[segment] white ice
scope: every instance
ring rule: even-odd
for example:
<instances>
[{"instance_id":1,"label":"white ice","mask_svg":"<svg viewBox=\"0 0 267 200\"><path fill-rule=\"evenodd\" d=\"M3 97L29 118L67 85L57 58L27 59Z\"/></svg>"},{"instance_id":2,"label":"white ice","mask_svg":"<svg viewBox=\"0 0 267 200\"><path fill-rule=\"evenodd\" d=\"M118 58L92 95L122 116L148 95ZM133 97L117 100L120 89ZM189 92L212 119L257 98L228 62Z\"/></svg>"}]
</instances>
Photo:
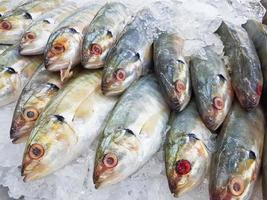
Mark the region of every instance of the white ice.
<instances>
[{"instance_id":1,"label":"white ice","mask_svg":"<svg viewBox=\"0 0 267 200\"><path fill-rule=\"evenodd\" d=\"M0 185L8 187L10 197L15 198L23 197L27 200L81 200L85 199L104 200L112 200L116 199L131 200L167 200L174 199L169 191L165 174L163 155L162 149L141 169L128 179L116 185L98 190L95 190L92 182L92 170L96 144L92 145L82 156L62 169L50 176L44 179L30 183L24 183L20 175L20 171L19 167L21 163L24 145L16 145L12 144L9 138L9 130L13 111L15 104L10 105L0 109ZM162 19L159 23L160 29L179 33L185 40L185 51L186 57L201 51L202 47L212 45L217 52L221 55L223 47L222 44L217 36L213 34L222 19L239 25L245 22L249 18L255 18L260 20L265 11L260 5L258 0L180 0L164 1L164 3L158 3L152 0L147 1L143 0L121 0L125 3L130 6L132 10L138 10L145 6L151 7L157 19ZM203 184L193 191L180 198L182 200L208 200L208 194L207 179ZM262 199L259 185L252 199L257 200ZM104 4L106 0L101 0L97 2ZM78 1L87 4L83 0ZM87 170L89 166L89 173Z\"/></svg>"}]
</instances>

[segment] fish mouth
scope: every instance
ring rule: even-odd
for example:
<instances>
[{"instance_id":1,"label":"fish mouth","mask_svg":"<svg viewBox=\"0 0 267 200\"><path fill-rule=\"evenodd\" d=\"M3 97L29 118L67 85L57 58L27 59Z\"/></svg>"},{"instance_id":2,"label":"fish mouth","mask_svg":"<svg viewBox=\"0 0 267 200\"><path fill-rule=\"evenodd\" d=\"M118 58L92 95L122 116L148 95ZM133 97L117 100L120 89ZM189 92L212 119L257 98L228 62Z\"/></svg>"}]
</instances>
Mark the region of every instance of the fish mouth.
<instances>
[{"instance_id":1,"label":"fish mouth","mask_svg":"<svg viewBox=\"0 0 267 200\"><path fill-rule=\"evenodd\" d=\"M104 66L104 62L102 61L97 61L93 62L86 62L83 64L84 68L89 69L98 69L103 67Z\"/></svg>"},{"instance_id":2,"label":"fish mouth","mask_svg":"<svg viewBox=\"0 0 267 200\"><path fill-rule=\"evenodd\" d=\"M112 86L113 82L108 82L102 81L101 86L101 88L103 95L108 96L115 96L120 95L123 91L119 89L113 87L112 89L111 84Z\"/></svg>"},{"instance_id":3,"label":"fish mouth","mask_svg":"<svg viewBox=\"0 0 267 200\"><path fill-rule=\"evenodd\" d=\"M44 49L45 48L40 47L42 48L32 48L31 45L33 44L20 44L18 48L19 53L22 55L28 56L29 55L39 55L43 53Z\"/></svg>"},{"instance_id":4,"label":"fish mouth","mask_svg":"<svg viewBox=\"0 0 267 200\"><path fill-rule=\"evenodd\" d=\"M68 61L59 63L55 62L48 62L45 64L45 68L50 71L56 72L62 70L67 69L69 67L70 63L71 62L67 62Z\"/></svg>"},{"instance_id":5,"label":"fish mouth","mask_svg":"<svg viewBox=\"0 0 267 200\"><path fill-rule=\"evenodd\" d=\"M207 128L211 130L216 130L218 128L218 124L216 123L216 119L214 117L210 116L206 115L208 116L203 116L203 120Z\"/></svg>"}]
</instances>

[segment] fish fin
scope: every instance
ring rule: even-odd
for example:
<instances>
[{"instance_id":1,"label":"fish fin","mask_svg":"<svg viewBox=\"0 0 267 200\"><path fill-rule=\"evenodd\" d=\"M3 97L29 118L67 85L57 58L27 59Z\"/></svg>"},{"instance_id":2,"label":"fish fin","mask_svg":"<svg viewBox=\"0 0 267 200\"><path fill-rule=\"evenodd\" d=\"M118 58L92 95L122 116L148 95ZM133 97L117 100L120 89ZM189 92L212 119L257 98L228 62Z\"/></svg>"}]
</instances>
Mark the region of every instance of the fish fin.
<instances>
[{"instance_id":1,"label":"fish fin","mask_svg":"<svg viewBox=\"0 0 267 200\"><path fill-rule=\"evenodd\" d=\"M60 77L62 82L66 81L66 79L70 79L68 78L72 77L73 73L73 71L71 71L72 62L70 62L68 67L65 69L61 69L60 72Z\"/></svg>"}]
</instances>

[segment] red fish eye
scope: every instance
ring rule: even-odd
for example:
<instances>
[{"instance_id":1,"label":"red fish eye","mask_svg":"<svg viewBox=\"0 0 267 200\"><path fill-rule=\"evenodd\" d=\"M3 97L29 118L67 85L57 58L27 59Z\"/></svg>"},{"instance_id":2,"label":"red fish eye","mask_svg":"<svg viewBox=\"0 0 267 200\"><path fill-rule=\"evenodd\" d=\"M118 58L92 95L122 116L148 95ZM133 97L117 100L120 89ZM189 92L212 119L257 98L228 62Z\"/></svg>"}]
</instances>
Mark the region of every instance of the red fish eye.
<instances>
[{"instance_id":1,"label":"red fish eye","mask_svg":"<svg viewBox=\"0 0 267 200\"><path fill-rule=\"evenodd\" d=\"M191 163L187 160L179 160L178 162L177 160L176 167L176 172L180 175L184 175L188 174L191 170Z\"/></svg>"},{"instance_id":2,"label":"red fish eye","mask_svg":"<svg viewBox=\"0 0 267 200\"><path fill-rule=\"evenodd\" d=\"M224 102L222 98L220 97L214 97L213 100L213 104L214 108L216 108L218 110L222 110L224 107Z\"/></svg>"},{"instance_id":3,"label":"red fish eye","mask_svg":"<svg viewBox=\"0 0 267 200\"><path fill-rule=\"evenodd\" d=\"M263 89L262 83L260 83L257 85L256 92L260 97L262 93L262 87Z\"/></svg>"},{"instance_id":4,"label":"red fish eye","mask_svg":"<svg viewBox=\"0 0 267 200\"><path fill-rule=\"evenodd\" d=\"M108 168L112 168L116 166L118 162L118 159L116 155L112 153L108 153L104 156L103 160L103 164Z\"/></svg>"},{"instance_id":5,"label":"red fish eye","mask_svg":"<svg viewBox=\"0 0 267 200\"><path fill-rule=\"evenodd\" d=\"M59 54L64 52L65 51L65 47L61 44L56 44L52 46L51 52L55 54Z\"/></svg>"},{"instance_id":6,"label":"red fish eye","mask_svg":"<svg viewBox=\"0 0 267 200\"><path fill-rule=\"evenodd\" d=\"M93 45L92 43L90 50L90 54L95 55L97 56L102 54L102 49L100 45L95 43Z\"/></svg>"},{"instance_id":7,"label":"red fish eye","mask_svg":"<svg viewBox=\"0 0 267 200\"><path fill-rule=\"evenodd\" d=\"M36 34L32 32L28 32L27 34L26 32L25 39L28 40L34 40L36 38Z\"/></svg>"},{"instance_id":8,"label":"red fish eye","mask_svg":"<svg viewBox=\"0 0 267 200\"><path fill-rule=\"evenodd\" d=\"M116 79L119 81L124 81L126 77L126 74L124 70L123 69L119 69L116 73Z\"/></svg>"},{"instance_id":9,"label":"red fish eye","mask_svg":"<svg viewBox=\"0 0 267 200\"><path fill-rule=\"evenodd\" d=\"M232 178L229 184L229 189L232 194L232 195L237 196L241 195L244 191L245 187L244 189L244 183L242 179L240 178L235 177L237 178Z\"/></svg>"},{"instance_id":10,"label":"red fish eye","mask_svg":"<svg viewBox=\"0 0 267 200\"><path fill-rule=\"evenodd\" d=\"M29 150L29 153L28 154L31 159L36 160L40 158L44 155L45 151L42 145L38 144L35 144L31 145L31 146Z\"/></svg>"},{"instance_id":11,"label":"red fish eye","mask_svg":"<svg viewBox=\"0 0 267 200\"><path fill-rule=\"evenodd\" d=\"M175 88L178 93L180 93L184 91L185 91L186 87L184 83L180 80L177 80L175 83Z\"/></svg>"},{"instance_id":12,"label":"red fish eye","mask_svg":"<svg viewBox=\"0 0 267 200\"><path fill-rule=\"evenodd\" d=\"M6 30L10 30L12 28L12 24L8 21L2 21L0 25L2 29Z\"/></svg>"}]
</instances>

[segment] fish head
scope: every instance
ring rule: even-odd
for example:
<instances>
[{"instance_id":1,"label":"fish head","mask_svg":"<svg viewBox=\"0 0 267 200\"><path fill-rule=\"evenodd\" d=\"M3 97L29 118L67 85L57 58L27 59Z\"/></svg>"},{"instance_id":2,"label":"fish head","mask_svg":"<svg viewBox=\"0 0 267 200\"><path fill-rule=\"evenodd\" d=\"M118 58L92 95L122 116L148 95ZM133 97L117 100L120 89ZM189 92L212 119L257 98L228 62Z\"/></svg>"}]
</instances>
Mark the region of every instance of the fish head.
<instances>
[{"instance_id":1,"label":"fish head","mask_svg":"<svg viewBox=\"0 0 267 200\"><path fill-rule=\"evenodd\" d=\"M203 121L208 128L212 130L215 130L220 126L224 119L231 105L233 94L232 88L230 82L228 78L230 78L218 73L213 79L207 80L209 81L208 85L206 94L204 98L208 99L198 107L201 111L201 116Z\"/></svg>"},{"instance_id":2,"label":"fish head","mask_svg":"<svg viewBox=\"0 0 267 200\"><path fill-rule=\"evenodd\" d=\"M253 81L244 79L246 80L243 80L248 83L244 84L240 84L235 86L235 92L238 99L240 103L245 109L249 111L256 107L259 103L262 94L263 88L263 81L261 80L260 79L257 83L254 79Z\"/></svg>"},{"instance_id":3,"label":"fish head","mask_svg":"<svg viewBox=\"0 0 267 200\"><path fill-rule=\"evenodd\" d=\"M45 66L47 70L52 71L60 71L60 70L69 68L79 63L80 59L80 54L79 56L80 50L81 36L79 32L77 32L75 28L73 28L63 27L50 36L45 52Z\"/></svg>"},{"instance_id":4,"label":"fish head","mask_svg":"<svg viewBox=\"0 0 267 200\"><path fill-rule=\"evenodd\" d=\"M14 114L10 131L10 139L11 137L13 143L19 143L23 142L27 139L31 132L37 120L44 108L52 97L58 92L59 88L56 84L52 83L46 83L40 91L36 92L29 92L31 93L28 98L24 102L23 100L23 104L20 104L20 100L15 110Z\"/></svg>"},{"instance_id":5,"label":"fish head","mask_svg":"<svg viewBox=\"0 0 267 200\"><path fill-rule=\"evenodd\" d=\"M168 62L169 64L166 68L166 73L160 72L159 76L161 77L161 85L163 86L163 90L166 91L169 101L168 101L170 106L175 110L179 111L183 110L186 104L186 99L190 99L189 98L191 94L191 89L190 82L188 79L189 73L188 69L187 64L183 57L179 57L177 60L173 60Z\"/></svg>"},{"instance_id":6,"label":"fish head","mask_svg":"<svg viewBox=\"0 0 267 200\"><path fill-rule=\"evenodd\" d=\"M117 129L112 133L102 140L97 152L95 163L93 178L94 183L96 188L117 183L127 177L131 174L136 170L136 166L138 166L138 151L140 151L140 143L136 137L131 130L127 129Z\"/></svg>"},{"instance_id":7,"label":"fish head","mask_svg":"<svg viewBox=\"0 0 267 200\"><path fill-rule=\"evenodd\" d=\"M135 53L131 51L118 50L116 54L113 52L107 60L106 66L104 67L102 81L102 93L108 96L118 95L124 92L134 81L140 77L142 73L140 55L139 53Z\"/></svg>"},{"instance_id":8,"label":"fish head","mask_svg":"<svg viewBox=\"0 0 267 200\"><path fill-rule=\"evenodd\" d=\"M10 100L11 99L16 99L17 97L17 91L20 90L21 86L20 76L19 75L17 71L15 71L15 69L11 67L0 67L0 106L6 104L6 102Z\"/></svg>"},{"instance_id":9,"label":"fish head","mask_svg":"<svg viewBox=\"0 0 267 200\"><path fill-rule=\"evenodd\" d=\"M67 123L62 115L54 115L43 118L41 117L37 124L34 128L30 137L26 145L23 158L22 165L21 175L24 176L24 180L25 182L37 180L50 174L56 170L64 166L64 162L65 163L69 161L73 150L71 147L78 143L77 138L73 129L69 123Z\"/></svg>"},{"instance_id":10,"label":"fish head","mask_svg":"<svg viewBox=\"0 0 267 200\"><path fill-rule=\"evenodd\" d=\"M98 68L103 66L104 64L105 59L110 48L112 47L114 39L111 31L103 29L104 30L91 31L84 36L82 55L82 62L85 68Z\"/></svg>"},{"instance_id":11,"label":"fish head","mask_svg":"<svg viewBox=\"0 0 267 200\"><path fill-rule=\"evenodd\" d=\"M8 44L13 44L14 39L15 40L19 40L24 31L25 27L31 23L32 21L32 16L27 12L19 12L17 13L8 15L0 19L0 32L1 36L0 41L1 42Z\"/></svg>"},{"instance_id":12,"label":"fish head","mask_svg":"<svg viewBox=\"0 0 267 200\"><path fill-rule=\"evenodd\" d=\"M166 172L168 180L170 191L175 195L173 196L178 197L189 191L202 182L206 175L208 168L210 160L210 156L204 143L196 137L196 135L192 133L184 135L179 138L178 143L169 145L168 153L166 153Z\"/></svg>"},{"instance_id":13,"label":"fish head","mask_svg":"<svg viewBox=\"0 0 267 200\"><path fill-rule=\"evenodd\" d=\"M244 148L227 149L227 147L221 151L219 156L215 163L217 167L216 170L216 176L211 176L210 191L211 200L239 199L249 199L253 189L253 185L256 181L259 169L257 162L258 162L256 155L253 151L249 150L249 151Z\"/></svg>"},{"instance_id":14,"label":"fish head","mask_svg":"<svg viewBox=\"0 0 267 200\"><path fill-rule=\"evenodd\" d=\"M21 55L25 55L42 54L44 50L48 40L51 33L51 24L53 23L51 20L47 19L41 21L40 22L39 20L37 24L35 24L26 30L26 31L23 35L20 43L19 50Z\"/></svg>"}]
</instances>

